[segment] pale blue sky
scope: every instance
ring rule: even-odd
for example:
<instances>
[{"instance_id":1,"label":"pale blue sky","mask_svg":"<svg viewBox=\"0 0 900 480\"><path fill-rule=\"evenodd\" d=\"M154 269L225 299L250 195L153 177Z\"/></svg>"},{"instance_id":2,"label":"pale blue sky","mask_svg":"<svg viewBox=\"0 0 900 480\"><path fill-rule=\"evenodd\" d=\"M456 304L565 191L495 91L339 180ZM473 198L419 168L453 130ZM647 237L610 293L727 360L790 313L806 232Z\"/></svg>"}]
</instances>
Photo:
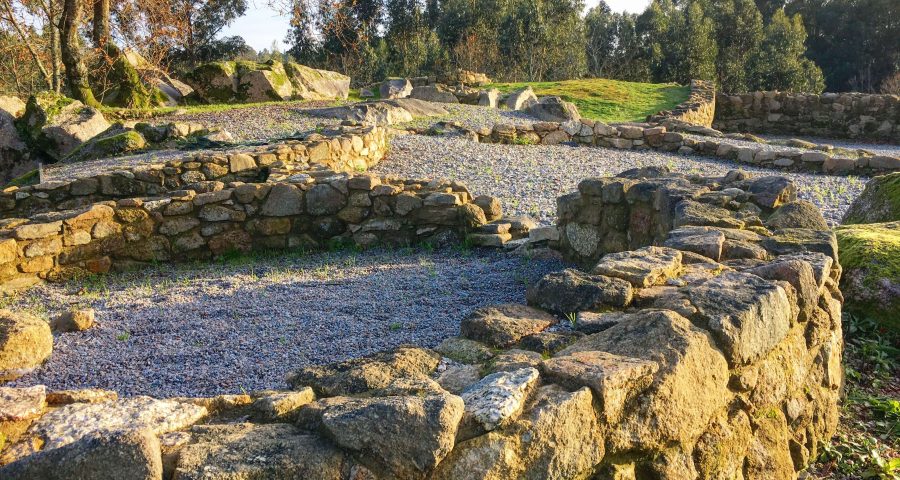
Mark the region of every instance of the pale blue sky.
<instances>
[{"instance_id":1,"label":"pale blue sky","mask_svg":"<svg viewBox=\"0 0 900 480\"><path fill-rule=\"evenodd\" d=\"M289 17L280 16L277 12L267 7L264 0L250 0L247 14L222 31L222 36L241 35L255 50L261 50L270 47L274 41L278 42L280 50L284 50L287 46L283 43L289 29ZM616 11L641 12L651 0L606 0L611 8ZM589 8L597 4L599 0L587 0L586 3Z\"/></svg>"}]
</instances>

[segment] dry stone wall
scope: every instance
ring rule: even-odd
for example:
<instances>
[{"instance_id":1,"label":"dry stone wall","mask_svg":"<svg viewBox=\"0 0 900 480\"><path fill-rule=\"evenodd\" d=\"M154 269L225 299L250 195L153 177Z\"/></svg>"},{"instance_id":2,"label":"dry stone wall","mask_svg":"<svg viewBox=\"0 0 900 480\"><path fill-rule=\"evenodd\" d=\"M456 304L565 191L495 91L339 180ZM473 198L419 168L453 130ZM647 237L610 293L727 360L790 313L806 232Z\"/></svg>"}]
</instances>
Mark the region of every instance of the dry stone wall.
<instances>
[{"instance_id":1,"label":"dry stone wall","mask_svg":"<svg viewBox=\"0 0 900 480\"><path fill-rule=\"evenodd\" d=\"M714 82L702 80L692 80L690 84L690 94L688 99L671 110L663 111L651 116L647 120L651 123L661 123L671 121L681 122L708 127L712 126L716 110L716 90Z\"/></svg>"},{"instance_id":2,"label":"dry stone wall","mask_svg":"<svg viewBox=\"0 0 900 480\"><path fill-rule=\"evenodd\" d=\"M900 170L900 158L882 155L862 156L851 158L815 150L805 151L794 149L779 150L770 148L738 146L712 136L702 140L677 132L669 131L665 125L639 125L633 124L611 125L587 119L562 123L550 122L537 122L531 125L496 124L493 128L487 127L473 132L480 142L528 145L555 145L567 143L585 146L597 146L630 150L646 150L651 149L688 155L697 154L713 156L727 160L779 170L817 172L839 175L875 175ZM672 126L690 126L682 122L673 122Z\"/></svg>"},{"instance_id":3,"label":"dry stone wall","mask_svg":"<svg viewBox=\"0 0 900 480\"><path fill-rule=\"evenodd\" d=\"M769 91L740 94L718 93L716 100L716 109L713 127L722 131L766 133L793 135L811 135L825 137L870 139L900 144L900 96L853 93L824 93L820 95Z\"/></svg>"},{"instance_id":4,"label":"dry stone wall","mask_svg":"<svg viewBox=\"0 0 900 480\"><path fill-rule=\"evenodd\" d=\"M833 233L808 224L815 211L789 215L797 206L793 184L780 176L754 179L739 171L717 179L674 175L659 169L646 169L581 182L578 192L560 198L558 248L585 268L551 273L527 289L528 306L506 304L479 308L462 319L459 337L447 339L433 350L411 346L334 364L301 368L287 375L288 389L204 398L152 399L145 397L123 399L97 390L49 393L42 387L0 390L0 401L16 418L0 417L0 428L16 424L10 445L0 453L0 477L31 479L59 471L74 477L85 468L80 459L91 458L92 473L109 479L140 471L141 478L161 478L482 479L521 478L712 479L779 480L796 478L836 430L842 375L841 295L837 285L841 272ZM387 203L397 216L401 198L418 196L425 226L442 224L422 211L460 214L468 208L462 190L410 182ZM307 212L329 204L308 203L314 189L342 192L333 182L346 182L347 198L371 201L373 210L382 198L372 176L356 176L316 183L308 190L286 184L273 185L259 208L264 210L277 189L302 189ZM122 201L94 225L123 224L124 242L135 230L128 227L154 218L153 208ZM229 194L235 205L199 202L211 212L237 211L236 204L255 205L260 185L235 187ZM14 231L21 237L67 238L64 230L88 219L72 217L53 225ZM190 201L174 199L163 208L196 208L199 194ZM613 253L603 256L597 251L610 233L618 239L604 248ZM30 238L17 246L31 250L42 239ZM278 201L277 205L289 209L295 202Z\"/></svg>"},{"instance_id":5,"label":"dry stone wall","mask_svg":"<svg viewBox=\"0 0 900 480\"><path fill-rule=\"evenodd\" d=\"M4 290L13 290L43 279L58 280L91 273L103 273L148 262L185 260L211 257L234 251L293 248L298 249L319 249L337 242L368 246L375 244L406 245L413 243L459 241L467 231L486 223L484 212L476 205L465 187L454 183L398 180L362 174L355 175L321 171L316 177L300 173L283 182L253 183L231 182L226 186L219 181L211 190L200 193L189 189L169 192L166 197L149 199L132 198L98 203L86 208L34 215L29 219L5 219L0 222L0 280Z\"/></svg>"},{"instance_id":6,"label":"dry stone wall","mask_svg":"<svg viewBox=\"0 0 900 480\"><path fill-rule=\"evenodd\" d=\"M297 173L318 169L342 172L365 171L383 158L388 148L387 134L385 128L345 126L337 130L311 134L304 139L287 141L249 150L226 151L221 153L188 154L183 157L156 164L151 164L73 179L48 181L31 186L9 187L0 192L0 214L3 218L24 217L39 213L83 207L100 201L147 196L159 196L168 192L188 188L202 193L211 189L220 188L223 182L239 181L252 182L284 180Z\"/></svg>"}]
</instances>

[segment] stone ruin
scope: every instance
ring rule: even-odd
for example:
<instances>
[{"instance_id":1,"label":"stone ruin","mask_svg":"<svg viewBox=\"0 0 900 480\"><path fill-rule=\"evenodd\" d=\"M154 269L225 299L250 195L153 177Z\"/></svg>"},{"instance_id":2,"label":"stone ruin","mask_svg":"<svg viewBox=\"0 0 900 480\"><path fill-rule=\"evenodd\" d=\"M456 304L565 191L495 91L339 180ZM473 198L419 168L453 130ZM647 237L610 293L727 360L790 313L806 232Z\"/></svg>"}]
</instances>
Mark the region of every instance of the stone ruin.
<instances>
[{"instance_id":1,"label":"stone ruin","mask_svg":"<svg viewBox=\"0 0 900 480\"><path fill-rule=\"evenodd\" d=\"M201 398L117 398L116 393L93 389L48 393L44 387L0 388L0 428L9 443L0 453L0 478L76 478L90 474L108 478L241 479L264 478L369 479L548 478L685 479L742 478L748 480L796 478L836 430L842 382L841 271L835 238L814 206L796 200L795 185L781 177L754 178L737 170L723 177L686 176L651 167L581 182L577 191L559 198L557 226L521 247L526 250L554 248L579 267L552 273L527 289L528 305L496 305L471 312L461 321L460 334L431 349L410 346L336 364L301 368L287 376L285 389ZM193 251L213 250L222 236L295 249L291 241L330 224L343 237L412 243L445 230L454 238L493 225L492 231L508 231L511 225L494 220L493 202L476 202L465 187L336 172L299 183L231 184L207 193L173 191L167 201L128 198L98 203L80 213L7 225L3 254L19 269L33 261L47 262L55 272L74 251L84 252L83 263L101 256L117 262L121 246L159 239L170 261L191 256L177 250L187 237L197 240ZM30 335L47 325L24 314L3 312L0 321ZM171 228L173 220L187 225L177 232Z\"/></svg>"}]
</instances>

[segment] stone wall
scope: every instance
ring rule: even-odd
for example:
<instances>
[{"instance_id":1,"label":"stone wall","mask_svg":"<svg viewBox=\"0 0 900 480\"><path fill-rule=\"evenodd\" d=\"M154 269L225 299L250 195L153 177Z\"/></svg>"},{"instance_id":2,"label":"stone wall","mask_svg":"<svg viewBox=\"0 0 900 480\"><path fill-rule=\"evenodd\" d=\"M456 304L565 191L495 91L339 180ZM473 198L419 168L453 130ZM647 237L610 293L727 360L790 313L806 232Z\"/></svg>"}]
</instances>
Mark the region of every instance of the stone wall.
<instances>
[{"instance_id":1,"label":"stone wall","mask_svg":"<svg viewBox=\"0 0 900 480\"><path fill-rule=\"evenodd\" d=\"M366 246L377 244L400 245L429 242L461 241L467 231L486 223L484 211L476 205L465 187L455 183L406 181L359 174L332 173L314 178L303 174L284 182L220 184L202 193L191 190L170 191L166 197L142 200L133 198L98 203L81 209L33 215L30 219L7 219L0 222L0 282L3 290L14 290L43 279L58 280L81 274L100 273L148 262L186 260L211 257L234 251L292 248L299 249L321 249L336 242Z\"/></svg>"},{"instance_id":2,"label":"stone wall","mask_svg":"<svg viewBox=\"0 0 900 480\"><path fill-rule=\"evenodd\" d=\"M667 111L663 111L649 117L647 121L651 123L661 123L669 121L675 121L708 127L712 126L716 110L716 90L714 82L702 80L692 80L690 86L690 94L688 100Z\"/></svg>"},{"instance_id":3,"label":"stone wall","mask_svg":"<svg viewBox=\"0 0 900 480\"><path fill-rule=\"evenodd\" d=\"M857 138L900 143L900 95L878 95L855 93L824 93L820 95L769 91L740 94L718 93L716 101L717 105L713 126L722 131L766 133L793 135L809 135L839 138Z\"/></svg>"},{"instance_id":4,"label":"stone wall","mask_svg":"<svg viewBox=\"0 0 900 480\"><path fill-rule=\"evenodd\" d=\"M42 387L7 389L0 396L19 421L12 444L0 453L0 477L45 478L52 472L75 479L86 469L103 478L311 478L334 479L667 478L672 480L738 478L749 480L795 479L836 431L842 375L841 294L836 285L841 274L833 233L815 229L816 209L795 200L794 186L783 177L750 178L738 171L721 178L684 177L648 168L581 182L579 191L560 199L561 250L588 268L551 273L527 289L528 306L506 304L476 309L461 321L460 336L447 339L433 350L409 346L331 365L303 367L287 375L287 390L161 400L144 397L122 399L103 391L49 393ZM401 198L414 192L425 210L460 213L468 208L462 191L449 187L425 187L409 182L407 192L389 196L396 221ZM155 218L152 207L122 203L90 212L111 214L94 225L124 224L124 242L136 230L128 227ZM383 200L369 176L346 178L349 197L371 201L373 210ZM83 220L72 217L55 226L17 230L20 236L62 239ZM252 205L260 186L238 187L230 193L235 204ZM173 200L164 208L198 207L198 197ZM603 248L617 252L600 258L598 247L610 233L621 235ZM203 201L199 209L220 212L237 208ZM286 192L297 186L272 186L262 210L278 188ZM31 238L18 245L29 251L42 240ZM342 191L326 181L313 187ZM303 192L308 210L312 194L312 188ZM111 423L123 432L101 431Z\"/></svg>"},{"instance_id":5,"label":"stone wall","mask_svg":"<svg viewBox=\"0 0 900 480\"><path fill-rule=\"evenodd\" d=\"M36 185L6 188L0 194L0 218L25 217L38 213L77 208L101 201L146 196L157 196L172 191L188 188L203 192L230 181L258 182L269 180L284 180L297 173L320 169L343 172L364 171L379 162L387 152L388 144L386 129L379 127L346 127L308 135L304 140L292 140L256 148L211 153L191 154L159 164L149 164L76 179L47 181Z\"/></svg>"},{"instance_id":6,"label":"stone wall","mask_svg":"<svg viewBox=\"0 0 900 480\"><path fill-rule=\"evenodd\" d=\"M474 132L480 142L528 145L554 145L566 143L588 146L641 150L652 149L688 155L697 154L708 155L741 163L788 171L819 172L838 175L876 175L900 169L900 158L882 155L864 156L850 158L814 150L807 151L737 146L715 137L707 137L701 140L676 132L668 131L667 126L611 125L586 119L561 123L551 122L537 122L532 125L497 124L492 128L485 128ZM677 122L681 126L688 126L683 123Z\"/></svg>"}]
</instances>

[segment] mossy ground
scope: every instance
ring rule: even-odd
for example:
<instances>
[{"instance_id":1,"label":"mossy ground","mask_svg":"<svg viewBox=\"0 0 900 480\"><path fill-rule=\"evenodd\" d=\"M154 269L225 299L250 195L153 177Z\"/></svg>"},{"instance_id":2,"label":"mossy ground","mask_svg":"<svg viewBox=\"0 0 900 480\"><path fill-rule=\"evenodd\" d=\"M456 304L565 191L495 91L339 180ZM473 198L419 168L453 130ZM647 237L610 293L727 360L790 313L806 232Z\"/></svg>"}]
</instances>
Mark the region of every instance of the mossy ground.
<instances>
[{"instance_id":1,"label":"mossy ground","mask_svg":"<svg viewBox=\"0 0 900 480\"><path fill-rule=\"evenodd\" d=\"M575 104L583 117L608 122L645 121L647 116L671 108L688 99L690 88L672 84L657 84L629 82L595 78L553 82L501 83L489 85L484 88L496 88L503 92L509 92L531 86L537 96L556 95Z\"/></svg>"},{"instance_id":2,"label":"mossy ground","mask_svg":"<svg viewBox=\"0 0 900 480\"><path fill-rule=\"evenodd\" d=\"M869 278L890 278L900 281L900 222L854 225L845 225L838 227L835 231L838 239L841 264L845 269L860 268L867 268L870 273Z\"/></svg>"}]
</instances>

